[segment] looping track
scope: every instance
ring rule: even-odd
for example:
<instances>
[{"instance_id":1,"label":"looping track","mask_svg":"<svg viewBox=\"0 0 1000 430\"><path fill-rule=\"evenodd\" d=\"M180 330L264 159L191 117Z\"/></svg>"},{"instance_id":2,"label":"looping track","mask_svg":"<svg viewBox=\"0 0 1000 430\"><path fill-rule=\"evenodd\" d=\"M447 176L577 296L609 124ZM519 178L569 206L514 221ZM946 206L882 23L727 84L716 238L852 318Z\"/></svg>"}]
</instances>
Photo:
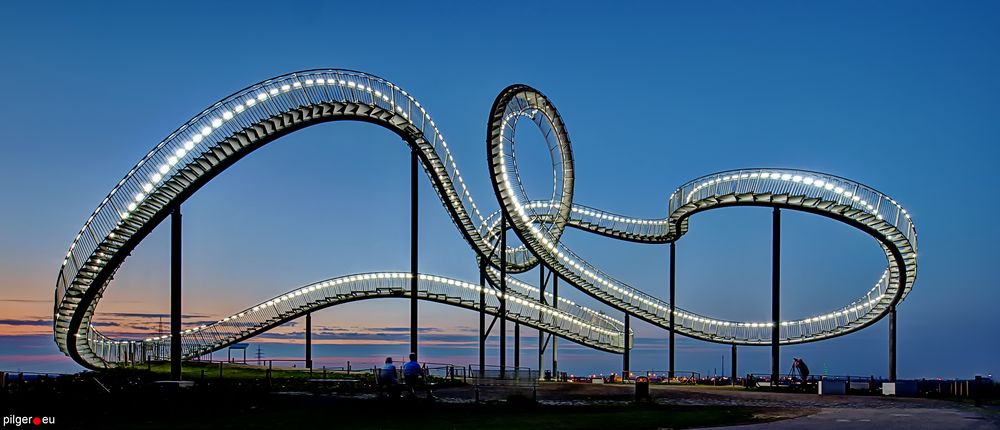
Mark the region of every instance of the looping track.
<instances>
[{"instance_id":1,"label":"looping track","mask_svg":"<svg viewBox=\"0 0 1000 430\"><path fill-rule=\"evenodd\" d=\"M528 86L514 85L501 92L491 109L487 131L487 150L493 186L502 211L483 216L467 188L445 140L424 107L400 87L371 74L329 68L292 73L255 84L212 105L172 133L137 163L103 200L74 239L55 281L54 335L59 348L82 365L93 368L166 356L166 336L139 340L110 339L96 331L92 320L100 297L125 258L169 213L206 183L250 152L284 135L318 123L341 120L369 122L393 131L415 151L439 198L471 248L494 267L504 255L509 273L524 272L542 262L570 284L604 303L665 328L670 326L669 303L635 289L596 268L559 241L564 228L570 227L626 241L667 244L686 233L688 217L705 210L734 206L768 206L809 212L846 223L873 236L886 254L887 268L863 297L825 314L780 324L781 344L807 342L849 333L875 322L911 290L916 273L916 232L908 213L893 199L865 185L832 175L789 169L750 169L721 172L699 178L676 189L670 197L665 219L637 219L573 203L574 176L572 150L566 128L553 104L542 94ZM408 297L409 273L368 273L335 278L299 288L205 326L188 329L181 334L185 357L197 356L248 338L316 309L368 298ZM538 289L508 276L507 317L599 350L622 352L626 339L622 323L601 313L562 299L558 309L537 302ZM517 173L514 131L522 119L538 126L552 155L555 182L550 200L530 201ZM752 345L770 344L771 323L732 321L710 318L677 308L674 329L685 335L710 341ZM423 273L419 278L419 298L478 310L479 286ZM524 245L498 252L499 216L503 216ZM488 288L486 310L499 313L500 293ZM489 277L498 283L500 273L490 266Z\"/></svg>"}]
</instances>

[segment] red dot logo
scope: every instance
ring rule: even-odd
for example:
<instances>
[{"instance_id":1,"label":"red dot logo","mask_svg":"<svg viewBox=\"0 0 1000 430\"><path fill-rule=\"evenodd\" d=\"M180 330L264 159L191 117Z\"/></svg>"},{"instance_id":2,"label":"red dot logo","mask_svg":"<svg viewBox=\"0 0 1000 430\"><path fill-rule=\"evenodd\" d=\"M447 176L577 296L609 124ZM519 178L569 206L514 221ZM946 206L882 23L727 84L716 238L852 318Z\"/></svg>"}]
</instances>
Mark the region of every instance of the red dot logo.
<instances>
[{"instance_id":1,"label":"red dot logo","mask_svg":"<svg viewBox=\"0 0 1000 430\"><path fill-rule=\"evenodd\" d=\"M32 423L37 426L38 426L42 423L40 422L42 421L40 417L35 417L32 419Z\"/></svg>"}]
</instances>

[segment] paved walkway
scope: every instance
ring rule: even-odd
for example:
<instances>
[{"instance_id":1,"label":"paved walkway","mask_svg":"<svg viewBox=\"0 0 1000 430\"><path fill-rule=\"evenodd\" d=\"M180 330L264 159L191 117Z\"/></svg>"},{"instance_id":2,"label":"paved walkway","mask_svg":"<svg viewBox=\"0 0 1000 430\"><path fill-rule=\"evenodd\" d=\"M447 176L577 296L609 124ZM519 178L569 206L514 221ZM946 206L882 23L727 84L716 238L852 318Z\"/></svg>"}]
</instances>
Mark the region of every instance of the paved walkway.
<instances>
[{"instance_id":1,"label":"paved walkway","mask_svg":"<svg viewBox=\"0 0 1000 430\"><path fill-rule=\"evenodd\" d=\"M747 391L739 388L694 386L664 386L652 385L650 395L657 404L732 406L748 406L758 409L757 417L779 420L768 423L742 426L727 427L733 429L890 429L921 430L925 429L1000 430L1000 408L976 408L970 405L943 400L856 395L820 396L811 394ZM608 384L554 384L542 383L534 393L532 388L483 387L481 395L489 399L502 399L513 391L526 395L536 395L540 403L557 405L628 404L633 400L634 387L630 385ZM436 392L445 400L471 403L474 394L471 387L457 387Z\"/></svg>"},{"instance_id":2,"label":"paved walkway","mask_svg":"<svg viewBox=\"0 0 1000 430\"><path fill-rule=\"evenodd\" d=\"M864 429L890 429L921 430L925 429L1000 430L1000 410L977 408L964 404L940 400L875 396L822 396L806 394L773 393L715 388L689 387L654 387L651 393L658 403L678 404L725 405L753 406L778 411L780 416L794 418L761 424L727 427L731 429L834 429L841 430Z\"/></svg>"},{"instance_id":3,"label":"paved walkway","mask_svg":"<svg viewBox=\"0 0 1000 430\"><path fill-rule=\"evenodd\" d=\"M955 430L992 430L1000 428L982 415L971 412L947 408L922 408L918 409L894 408L824 408L818 413L790 419L761 424L725 427L727 429L833 429L841 430L872 429L938 430L942 429Z\"/></svg>"}]
</instances>

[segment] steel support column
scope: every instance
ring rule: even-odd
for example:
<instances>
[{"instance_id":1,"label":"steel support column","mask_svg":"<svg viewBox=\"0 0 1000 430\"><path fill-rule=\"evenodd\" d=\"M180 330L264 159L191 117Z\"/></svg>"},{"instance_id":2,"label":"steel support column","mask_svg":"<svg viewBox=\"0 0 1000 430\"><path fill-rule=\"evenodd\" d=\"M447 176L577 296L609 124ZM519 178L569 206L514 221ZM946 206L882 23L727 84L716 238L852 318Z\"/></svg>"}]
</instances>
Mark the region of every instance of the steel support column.
<instances>
[{"instance_id":1,"label":"steel support column","mask_svg":"<svg viewBox=\"0 0 1000 430\"><path fill-rule=\"evenodd\" d=\"M669 273L669 327L668 380L672 380L675 376L675 320L676 294L676 242L670 242Z\"/></svg>"},{"instance_id":2,"label":"steel support column","mask_svg":"<svg viewBox=\"0 0 1000 430\"><path fill-rule=\"evenodd\" d=\"M780 208L773 208L772 225L772 301L771 305L772 311L771 324L771 376L772 386L777 384L779 373L780 351L779 347L780 329L780 224L781 220L780 215Z\"/></svg>"},{"instance_id":3,"label":"steel support column","mask_svg":"<svg viewBox=\"0 0 1000 430\"><path fill-rule=\"evenodd\" d=\"M538 331L538 366L539 378L542 378L544 374L544 348L545 350L544 339L545 333L540 328ZM540 263L538 267L539 269L539 304L544 306L545 302L544 295L546 287L545 276L545 265ZM539 321L543 323L543 313L539 310Z\"/></svg>"},{"instance_id":4,"label":"steel support column","mask_svg":"<svg viewBox=\"0 0 1000 430\"><path fill-rule=\"evenodd\" d=\"M736 385L738 376L737 355L737 346L734 342L731 347L731 381L732 385Z\"/></svg>"},{"instance_id":5,"label":"steel support column","mask_svg":"<svg viewBox=\"0 0 1000 430\"><path fill-rule=\"evenodd\" d=\"M515 376L519 370L520 366L520 324L517 322L515 322L514 329L514 364Z\"/></svg>"},{"instance_id":6,"label":"steel support column","mask_svg":"<svg viewBox=\"0 0 1000 430\"><path fill-rule=\"evenodd\" d=\"M181 335L182 301L181 303L182 283L182 218L180 205L175 205L171 214L171 273L170 277L171 293L171 303L170 330L171 340L170 344L171 358L171 380L181 380L181 358L182 354Z\"/></svg>"},{"instance_id":7,"label":"steel support column","mask_svg":"<svg viewBox=\"0 0 1000 430\"><path fill-rule=\"evenodd\" d=\"M554 334L551 338L552 348L551 352L552 358L552 372L554 380L558 380L558 361L557 338ZM553 290L552 297L553 295L552 307L558 309L558 283L559 277L556 272L552 271L552 284Z\"/></svg>"},{"instance_id":8,"label":"steel support column","mask_svg":"<svg viewBox=\"0 0 1000 430\"><path fill-rule=\"evenodd\" d=\"M897 328L896 319L896 305L891 305L889 312L889 370L888 370L890 382L896 382L896 326Z\"/></svg>"},{"instance_id":9,"label":"steel support column","mask_svg":"<svg viewBox=\"0 0 1000 430\"><path fill-rule=\"evenodd\" d=\"M630 348L629 343L630 321L630 314L625 311L624 322L624 342L623 357L622 378L623 382L628 380L630 372Z\"/></svg>"},{"instance_id":10,"label":"steel support column","mask_svg":"<svg viewBox=\"0 0 1000 430\"><path fill-rule=\"evenodd\" d=\"M312 369L312 324L311 311L305 315L305 343L306 341L305 354L306 368Z\"/></svg>"},{"instance_id":11,"label":"steel support column","mask_svg":"<svg viewBox=\"0 0 1000 430\"><path fill-rule=\"evenodd\" d=\"M485 376L485 360L486 338L486 319L485 315L486 303L486 275L485 271L486 257L480 257L480 293L479 320L480 324L479 335L479 377L482 378Z\"/></svg>"},{"instance_id":12,"label":"steel support column","mask_svg":"<svg viewBox=\"0 0 1000 430\"><path fill-rule=\"evenodd\" d=\"M499 354L500 372L500 379L505 378L506 364L506 304L507 300L506 293L506 274L507 264L506 253L507 243L506 239L507 235L506 228L506 216L501 216L501 241L498 254L500 259L500 286L501 294L499 316L500 330L499 334L500 338Z\"/></svg>"},{"instance_id":13,"label":"steel support column","mask_svg":"<svg viewBox=\"0 0 1000 430\"><path fill-rule=\"evenodd\" d=\"M410 248L411 276L410 289L410 315L411 319L410 324L410 347L411 353L417 354L418 350L418 190L417 183L418 179L419 159L416 148L411 148L410 197L410 213L411 217Z\"/></svg>"}]
</instances>

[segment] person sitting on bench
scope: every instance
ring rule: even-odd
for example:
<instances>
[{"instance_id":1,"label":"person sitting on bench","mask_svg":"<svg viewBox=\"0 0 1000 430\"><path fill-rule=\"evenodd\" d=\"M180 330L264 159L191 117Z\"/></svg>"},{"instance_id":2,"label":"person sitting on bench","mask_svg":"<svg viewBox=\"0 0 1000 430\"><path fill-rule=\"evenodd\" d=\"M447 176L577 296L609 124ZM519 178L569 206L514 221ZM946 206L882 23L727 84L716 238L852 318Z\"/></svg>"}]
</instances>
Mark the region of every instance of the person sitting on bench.
<instances>
[{"instance_id":1,"label":"person sitting on bench","mask_svg":"<svg viewBox=\"0 0 1000 430\"><path fill-rule=\"evenodd\" d=\"M398 385L397 370L391 357L386 357L384 366L379 370L378 379L378 384L380 389L388 391L390 395L394 396L398 395L397 387Z\"/></svg>"},{"instance_id":2,"label":"person sitting on bench","mask_svg":"<svg viewBox=\"0 0 1000 430\"><path fill-rule=\"evenodd\" d=\"M423 385L423 372L421 366L417 361L417 357L416 353L409 353L409 361L403 365L403 373L404 381L408 388L411 395L415 395L415 390L418 385Z\"/></svg>"}]
</instances>

